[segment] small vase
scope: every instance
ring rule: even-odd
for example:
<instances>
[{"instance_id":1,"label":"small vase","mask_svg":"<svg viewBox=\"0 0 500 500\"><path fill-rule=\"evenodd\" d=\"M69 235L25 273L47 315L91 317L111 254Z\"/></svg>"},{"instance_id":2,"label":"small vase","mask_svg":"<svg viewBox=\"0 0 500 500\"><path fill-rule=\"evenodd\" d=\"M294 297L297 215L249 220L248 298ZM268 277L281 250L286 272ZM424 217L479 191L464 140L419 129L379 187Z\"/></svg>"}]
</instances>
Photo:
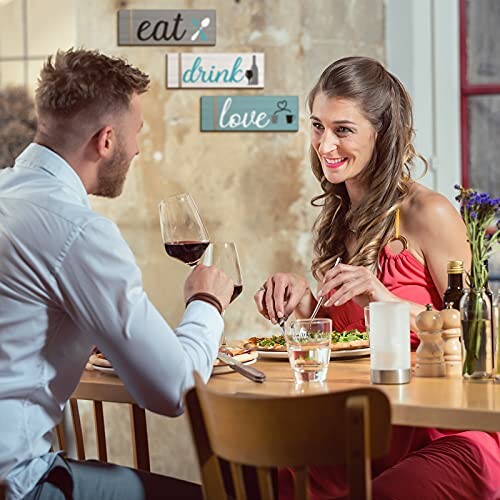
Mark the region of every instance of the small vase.
<instances>
[{"instance_id":1,"label":"small vase","mask_svg":"<svg viewBox=\"0 0 500 500\"><path fill-rule=\"evenodd\" d=\"M500 290L498 290L496 299L494 305L494 316L495 326L494 345L494 350L496 350L496 362L494 367L495 375L495 381L500 383Z\"/></svg>"},{"instance_id":2,"label":"small vase","mask_svg":"<svg viewBox=\"0 0 500 500\"><path fill-rule=\"evenodd\" d=\"M494 354L491 331L492 327L491 322L491 308L490 301L483 288L481 289L467 289L460 302L461 327L464 352L463 377L467 378L476 379L489 379L493 374L493 358Z\"/></svg>"}]
</instances>

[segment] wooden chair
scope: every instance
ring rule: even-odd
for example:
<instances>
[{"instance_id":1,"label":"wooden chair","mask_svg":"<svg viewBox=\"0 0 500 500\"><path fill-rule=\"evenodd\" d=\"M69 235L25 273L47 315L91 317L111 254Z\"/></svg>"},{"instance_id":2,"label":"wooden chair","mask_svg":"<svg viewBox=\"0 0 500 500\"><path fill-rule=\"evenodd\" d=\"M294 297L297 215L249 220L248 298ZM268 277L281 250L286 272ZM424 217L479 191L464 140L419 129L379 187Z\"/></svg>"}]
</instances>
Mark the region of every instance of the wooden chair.
<instances>
[{"instance_id":1,"label":"wooden chair","mask_svg":"<svg viewBox=\"0 0 500 500\"><path fill-rule=\"evenodd\" d=\"M260 498L264 500L275 498L272 481L272 473L279 467L289 467L295 470L295 499L309 499L307 466L347 464L350 499L371 499L371 476L370 459L383 456L388 451L390 435L390 403L384 393L374 388L362 388L354 390L308 396L275 398L250 395L224 395L212 391L205 386L199 376L195 374L196 386L185 395L191 429L196 446L205 497L209 500L220 500L228 498L220 465L228 461L237 500L256 497L246 495L243 468L255 468Z\"/></svg>"},{"instance_id":2,"label":"wooden chair","mask_svg":"<svg viewBox=\"0 0 500 500\"><path fill-rule=\"evenodd\" d=\"M130 412L131 428L133 451L134 466L138 469L150 471L150 461L146 419L145 410L134 404L129 404ZM92 399L98 459L105 462L108 460L103 405L104 400L98 400ZM77 457L80 460L85 460L86 456L84 443L84 439L77 398L71 398L69 404L72 420L73 431L74 440L76 445ZM56 428L57 441L60 449L68 452L69 445L69 441L63 425L59 424ZM88 399L86 398L79 398L82 400Z\"/></svg>"}]
</instances>

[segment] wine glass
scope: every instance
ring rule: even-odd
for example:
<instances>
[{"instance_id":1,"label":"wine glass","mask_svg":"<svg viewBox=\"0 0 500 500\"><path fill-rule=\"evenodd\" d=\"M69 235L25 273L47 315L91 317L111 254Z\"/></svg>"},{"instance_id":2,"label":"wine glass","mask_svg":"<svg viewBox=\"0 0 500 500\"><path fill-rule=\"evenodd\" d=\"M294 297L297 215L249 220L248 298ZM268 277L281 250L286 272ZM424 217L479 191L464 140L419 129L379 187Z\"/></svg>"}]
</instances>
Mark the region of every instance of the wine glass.
<instances>
[{"instance_id":1,"label":"wine glass","mask_svg":"<svg viewBox=\"0 0 500 500\"><path fill-rule=\"evenodd\" d=\"M202 221L195 203L191 196L187 193L183 193L171 196L160 202L159 207L161 231L165 249L168 255L181 261L191 266L198 264L206 249L209 244L209 238L208 233Z\"/></svg>"},{"instance_id":2,"label":"wine glass","mask_svg":"<svg viewBox=\"0 0 500 500\"><path fill-rule=\"evenodd\" d=\"M233 281L234 287L230 302L231 303L242 293L243 287L243 283L239 259L235 242L216 242L209 244L203 257L202 263L207 266L214 265L228 275ZM223 334L220 345L225 346L226 344L225 336Z\"/></svg>"},{"instance_id":3,"label":"wine glass","mask_svg":"<svg viewBox=\"0 0 500 500\"><path fill-rule=\"evenodd\" d=\"M251 80L253 76L253 71L249 69L245 71L245 75L248 81L248 85L250 85Z\"/></svg>"}]
</instances>

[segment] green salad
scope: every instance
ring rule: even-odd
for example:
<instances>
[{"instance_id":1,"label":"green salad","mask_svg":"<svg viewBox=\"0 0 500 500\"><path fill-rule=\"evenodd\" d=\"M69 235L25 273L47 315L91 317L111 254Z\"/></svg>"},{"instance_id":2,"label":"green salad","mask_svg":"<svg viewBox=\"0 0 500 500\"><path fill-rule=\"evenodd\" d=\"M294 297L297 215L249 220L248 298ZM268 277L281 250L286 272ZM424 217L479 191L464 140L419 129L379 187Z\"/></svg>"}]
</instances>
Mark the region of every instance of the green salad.
<instances>
[{"instance_id":1,"label":"green salad","mask_svg":"<svg viewBox=\"0 0 500 500\"><path fill-rule=\"evenodd\" d=\"M368 334L355 329L347 331L343 332L332 331L332 342L336 343L337 342L347 342L361 340L368 340Z\"/></svg>"},{"instance_id":2,"label":"green salad","mask_svg":"<svg viewBox=\"0 0 500 500\"><path fill-rule=\"evenodd\" d=\"M271 348L277 345L285 346L286 344L285 339L283 335L273 335L272 337L268 338L264 338L259 341L257 345L260 347Z\"/></svg>"},{"instance_id":3,"label":"green salad","mask_svg":"<svg viewBox=\"0 0 500 500\"><path fill-rule=\"evenodd\" d=\"M368 340L368 333L362 332L356 329L342 332L331 331L332 343L344 342L348 342L362 340ZM283 335L274 335L271 337L258 339L257 346L263 348L269 349L277 346L281 346L285 347L286 343L285 339Z\"/></svg>"}]
</instances>

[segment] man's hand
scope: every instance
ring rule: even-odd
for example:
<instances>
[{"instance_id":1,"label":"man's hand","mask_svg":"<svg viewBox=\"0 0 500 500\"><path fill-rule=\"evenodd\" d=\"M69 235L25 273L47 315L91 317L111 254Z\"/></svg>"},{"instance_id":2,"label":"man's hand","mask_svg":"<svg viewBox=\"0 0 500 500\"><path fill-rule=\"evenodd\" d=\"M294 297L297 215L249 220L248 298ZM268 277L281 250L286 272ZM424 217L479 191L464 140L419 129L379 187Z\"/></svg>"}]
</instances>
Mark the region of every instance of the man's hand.
<instances>
[{"instance_id":1,"label":"man's hand","mask_svg":"<svg viewBox=\"0 0 500 500\"><path fill-rule=\"evenodd\" d=\"M232 280L221 270L214 266L206 266L200 263L193 270L186 280L184 288L184 296L186 302L193 294L202 292L213 295L219 299L223 308L226 309L229 304L233 291L234 285Z\"/></svg>"}]
</instances>

